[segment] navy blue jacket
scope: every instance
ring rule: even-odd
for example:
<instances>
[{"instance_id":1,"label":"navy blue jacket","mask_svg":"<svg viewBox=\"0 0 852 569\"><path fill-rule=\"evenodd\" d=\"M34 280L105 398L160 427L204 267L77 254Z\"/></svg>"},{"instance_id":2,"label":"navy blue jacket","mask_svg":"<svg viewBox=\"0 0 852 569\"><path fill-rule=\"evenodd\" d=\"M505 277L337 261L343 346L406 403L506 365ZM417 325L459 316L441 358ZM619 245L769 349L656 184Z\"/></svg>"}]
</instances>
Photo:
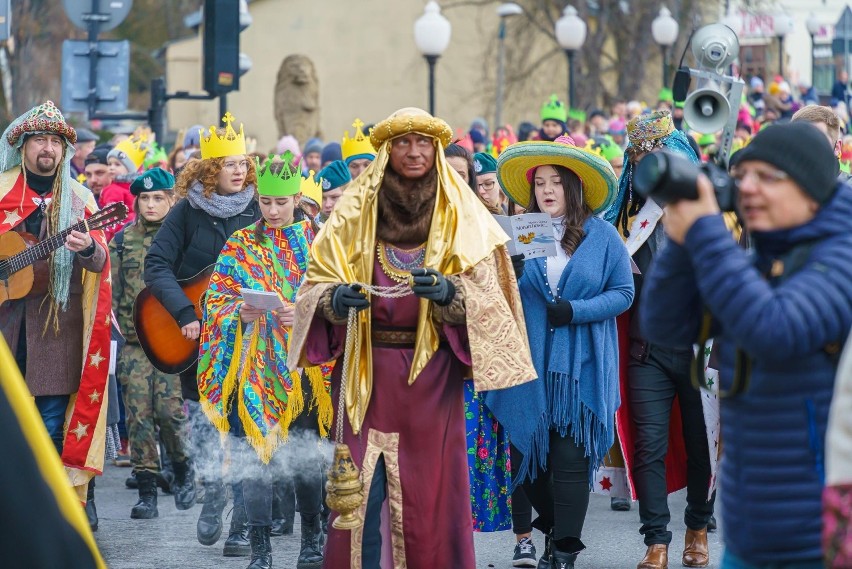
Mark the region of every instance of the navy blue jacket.
<instances>
[{"instance_id":1,"label":"navy blue jacket","mask_svg":"<svg viewBox=\"0 0 852 569\"><path fill-rule=\"evenodd\" d=\"M643 288L640 326L649 341L672 347L687 347L696 341L704 306L713 314L720 365L720 382L723 390L731 387L736 346L752 359L749 389L742 395L721 400L721 424L724 455L719 466L725 545L735 555L753 564L821 559L821 494L824 481L824 444L836 365L823 349L833 342L843 342L852 323L852 186L840 185L836 194L809 223L789 230L754 234L756 259L751 258L731 238L720 215L700 218L689 231L683 247L670 242L650 269ZM773 288L755 266L771 266L773 259L780 259L797 244L815 242L804 265ZM652 298L665 298L666 302L647 302Z\"/></svg>"}]
</instances>

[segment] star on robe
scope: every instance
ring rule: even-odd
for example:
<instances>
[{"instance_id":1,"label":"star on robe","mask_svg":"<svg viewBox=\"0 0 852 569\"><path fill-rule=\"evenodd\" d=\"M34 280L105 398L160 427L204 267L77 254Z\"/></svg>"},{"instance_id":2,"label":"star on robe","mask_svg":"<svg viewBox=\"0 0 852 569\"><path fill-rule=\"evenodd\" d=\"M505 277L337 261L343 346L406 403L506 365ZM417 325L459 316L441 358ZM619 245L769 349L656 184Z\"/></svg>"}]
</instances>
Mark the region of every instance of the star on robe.
<instances>
[{"instance_id":1,"label":"star on robe","mask_svg":"<svg viewBox=\"0 0 852 569\"><path fill-rule=\"evenodd\" d=\"M609 477L604 476L601 481L600 484L601 485L603 490L608 491L614 486L611 482Z\"/></svg>"},{"instance_id":2,"label":"star on robe","mask_svg":"<svg viewBox=\"0 0 852 569\"><path fill-rule=\"evenodd\" d=\"M18 212L17 208L10 210L4 210L5 217L4 224L8 224L10 227L14 227L22 219Z\"/></svg>"},{"instance_id":3,"label":"star on robe","mask_svg":"<svg viewBox=\"0 0 852 569\"><path fill-rule=\"evenodd\" d=\"M101 354L100 348L98 351L94 353L89 355L90 361L90 365L95 367L99 369L100 363L106 360Z\"/></svg>"},{"instance_id":4,"label":"star on robe","mask_svg":"<svg viewBox=\"0 0 852 569\"><path fill-rule=\"evenodd\" d=\"M648 220L643 220L640 224L641 229L645 229L649 224Z\"/></svg>"},{"instance_id":5,"label":"star on robe","mask_svg":"<svg viewBox=\"0 0 852 569\"><path fill-rule=\"evenodd\" d=\"M95 390L88 396L89 398L91 403L97 403L100 401L101 393L100 393L96 390Z\"/></svg>"},{"instance_id":6,"label":"star on robe","mask_svg":"<svg viewBox=\"0 0 852 569\"><path fill-rule=\"evenodd\" d=\"M88 435L88 430L89 424L82 424L79 420L76 428L70 431L72 433L77 436L77 441L81 441L80 440Z\"/></svg>"}]
</instances>

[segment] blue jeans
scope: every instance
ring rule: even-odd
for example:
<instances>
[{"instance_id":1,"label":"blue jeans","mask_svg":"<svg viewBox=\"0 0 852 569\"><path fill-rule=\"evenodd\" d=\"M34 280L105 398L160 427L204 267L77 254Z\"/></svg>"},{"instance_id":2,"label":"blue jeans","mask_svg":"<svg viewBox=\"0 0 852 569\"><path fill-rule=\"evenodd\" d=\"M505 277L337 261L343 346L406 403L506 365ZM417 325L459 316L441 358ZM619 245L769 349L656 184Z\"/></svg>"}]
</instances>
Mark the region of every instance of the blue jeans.
<instances>
[{"instance_id":1,"label":"blue jeans","mask_svg":"<svg viewBox=\"0 0 852 569\"><path fill-rule=\"evenodd\" d=\"M58 453L61 455L63 447L63 435L65 415L70 399L70 395L56 395L54 396L36 396L35 401L36 405L50 437L54 443Z\"/></svg>"},{"instance_id":2,"label":"blue jeans","mask_svg":"<svg viewBox=\"0 0 852 569\"><path fill-rule=\"evenodd\" d=\"M737 557L728 551L724 552L721 569L824 569L824 564L821 560L790 562L782 562L763 564L755 564L749 563Z\"/></svg>"}]
</instances>

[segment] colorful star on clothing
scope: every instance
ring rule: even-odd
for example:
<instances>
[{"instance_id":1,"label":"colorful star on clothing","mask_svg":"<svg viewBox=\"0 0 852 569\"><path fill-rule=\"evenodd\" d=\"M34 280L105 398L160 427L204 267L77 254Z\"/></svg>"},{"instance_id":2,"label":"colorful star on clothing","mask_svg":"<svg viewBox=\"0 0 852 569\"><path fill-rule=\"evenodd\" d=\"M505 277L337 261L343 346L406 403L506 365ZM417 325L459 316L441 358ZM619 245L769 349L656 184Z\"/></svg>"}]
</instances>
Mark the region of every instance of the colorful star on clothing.
<instances>
[{"instance_id":1,"label":"colorful star on clothing","mask_svg":"<svg viewBox=\"0 0 852 569\"><path fill-rule=\"evenodd\" d=\"M82 424L79 420L76 428L70 431L72 433L77 436L77 441L79 441L84 437L88 436L88 430L89 424Z\"/></svg>"},{"instance_id":2,"label":"colorful star on clothing","mask_svg":"<svg viewBox=\"0 0 852 569\"><path fill-rule=\"evenodd\" d=\"M90 365L99 368L100 363L106 360L101 354L100 348L98 351L94 353L89 356L90 360Z\"/></svg>"},{"instance_id":3,"label":"colorful star on clothing","mask_svg":"<svg viewBox=\"0 0 852 569\"><path fill-rule=\"evenodd\" d=\"M604 476L601 481L600 484L601 485L603 490L608 491L614 486L611 482L609 477Z\"/></svg>"},{"instance_id":4,"label":"colorful star on clothing","mask_svg":"<svg viewBox=\"0 0 852 569\"><path fill-rule=\"evenodd\" d=\"M641 229L645 229L649 224L649 221L647 220L643 220L640 224Z\"/></svg>"},{"instance_id":5,"label":"colorful star on clothing","mask_svg":"<svg viewBox=\"0 0 852 569\"><path fill-rule=\"evenodd\" d=\"M96 390L95 390L88 396L89 398L91 403L96 403L100 401L101 393L100 393Z\"/></svg>"},{"instance_id":6,"label":"colorful star on clothing","mask_svg":"<svg viewBox=\"0 0 852 569\"><path fill-rule=\"evenodd\" d=\"M22 219L18 212L17 208L10 210L4 210L5 217L4 224L8 224L10 227L14 227Z\"/></svg>"}]
</instances>

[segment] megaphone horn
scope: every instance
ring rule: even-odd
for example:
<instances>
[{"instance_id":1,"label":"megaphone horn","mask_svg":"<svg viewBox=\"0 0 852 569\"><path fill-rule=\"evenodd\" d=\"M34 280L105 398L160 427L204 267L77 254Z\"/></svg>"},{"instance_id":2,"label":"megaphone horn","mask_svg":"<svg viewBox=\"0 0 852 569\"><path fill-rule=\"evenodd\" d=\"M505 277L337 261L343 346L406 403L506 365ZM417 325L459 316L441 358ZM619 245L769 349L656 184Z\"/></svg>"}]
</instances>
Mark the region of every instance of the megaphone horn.
<instances>
[{"instance_id":1,"label":"megaphone horn","mask_svg":"<svg viewBox=\"0 0 852 569\"><path fill-rule=\"evenodd\" d=\"M727 122L731 109L726 97L722 92L712 88L703 88L690 93L684 104L684 118L692 129L702 133L714 133L724 128Z\"/></svg>"}]
</instances>

